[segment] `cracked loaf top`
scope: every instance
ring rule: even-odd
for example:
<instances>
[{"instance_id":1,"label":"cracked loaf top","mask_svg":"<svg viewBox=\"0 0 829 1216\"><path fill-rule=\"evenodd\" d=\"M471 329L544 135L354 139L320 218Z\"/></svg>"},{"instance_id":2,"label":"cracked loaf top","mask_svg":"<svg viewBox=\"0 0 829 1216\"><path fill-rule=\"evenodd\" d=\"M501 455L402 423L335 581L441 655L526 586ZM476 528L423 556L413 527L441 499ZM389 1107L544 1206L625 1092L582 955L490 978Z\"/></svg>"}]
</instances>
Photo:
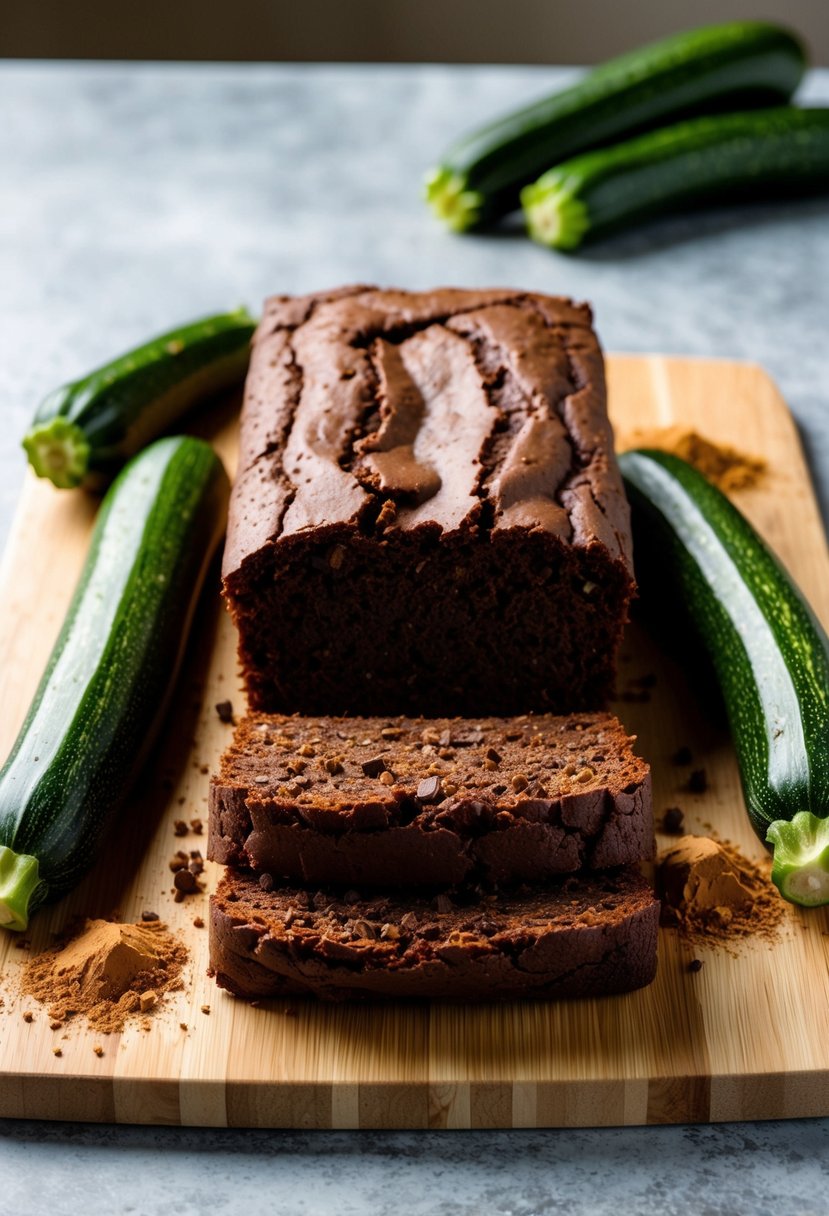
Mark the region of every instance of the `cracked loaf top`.
<instances>
[{"instance_id":1,"label":"cracked loaf top","mask_svg":"<svg viewBox=\"0 0 829 1216\"><path fill-rule=\"evenodd\" d=\"M508 290L440 290L418 293L354 286L303 297L273 297L268 301L254 343L245 397L239 470L234 489L223 571L227 579L270 541L279 545L311 530L351 524L365 536L429 530L447 536L517 529L550 534L575 546L601 545L631 572L629 519L606 412L603 366L588 307L561 298Z\"/></svg>"}]
</instances>

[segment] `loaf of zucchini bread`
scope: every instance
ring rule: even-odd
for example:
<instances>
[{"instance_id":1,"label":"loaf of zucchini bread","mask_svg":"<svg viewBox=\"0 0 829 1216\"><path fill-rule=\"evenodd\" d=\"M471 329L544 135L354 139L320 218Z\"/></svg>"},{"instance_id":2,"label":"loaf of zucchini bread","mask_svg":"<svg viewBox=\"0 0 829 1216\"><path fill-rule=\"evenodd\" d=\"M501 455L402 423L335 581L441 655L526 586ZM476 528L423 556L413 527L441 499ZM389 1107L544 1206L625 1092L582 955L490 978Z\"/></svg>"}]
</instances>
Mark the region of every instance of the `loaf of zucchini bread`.
<instances>
[{"instance_id":1,"label":"loaf of zucchini bread","mask_svg":"<svg viewBox=\"0 0 829 1216\"><path fill-rule=\"evenodd\" d=\"M239 633L239 654L252 709L309 713L484 715L599 708L612 688L616 655L633 588L629 520L606 409L603 363L588 307L562 298L509 290L439 290L417 293L356 286L304 297L269 299L254 341L243 412L239 469L233 493L223 571L224 592Z\"/></svg>"}]
</instances>

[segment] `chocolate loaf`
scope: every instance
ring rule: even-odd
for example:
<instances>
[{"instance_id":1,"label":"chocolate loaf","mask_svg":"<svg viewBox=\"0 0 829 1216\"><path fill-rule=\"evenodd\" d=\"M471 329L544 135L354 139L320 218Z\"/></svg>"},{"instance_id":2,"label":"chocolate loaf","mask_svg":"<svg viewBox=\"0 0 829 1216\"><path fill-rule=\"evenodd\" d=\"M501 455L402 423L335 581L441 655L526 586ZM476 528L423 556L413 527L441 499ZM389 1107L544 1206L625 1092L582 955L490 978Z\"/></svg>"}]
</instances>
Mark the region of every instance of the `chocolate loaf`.
<instances>
[{"instance_id":1,"label":"chocolate loaf","mask_svg":"<svg viewBox=\"0 0 829 1216\"><path fill-rule=\"evenodd\" d=\"M252 709L314 713L502 714L599 708L611 691L617 649L633 589L629 520L606 410L603 365L588 307L560 298L509 290L406 292L356 286L301 298L269 299L255 339L243 410L240 465L233 491L222 584L239 635L240 659Z\"/></svg>"},{"instance_id":2,"label":"chocolate loaf","mask_svg":"<svg viewBox=\"0 0 829 1216\"><path fill-rule=\"evenodd\" d=\"M264 891L255 875L228 870L211 902L210 967L219 985L242 997L252 999L302 994L331 1000L423 998L461 1000L580 997L625 992L648 984L655 974L658 905L648 884L633 870L546 883L535 888L482 896L472 888L431 899L420 894L374 896L360 901L356 892L340 896L285 887Z\"/></svg>"},{"instance_id":3,"label":"chocolate loaf","mask_svg":"<svg viewBox=\"0 0 829 1216\"><path fill-rule=\"evenodd\" d=\"M543 715L505 719L311 718L253 714L242 720L210 786L209 858L305 884L394 889L409 886L450 887L473 879L490 884L542 880L550 875L623 866L651 856L653 839L650 776L647 764L632 753L631 742L619 721L609 714Z\"/></svg>"}]
</instances>

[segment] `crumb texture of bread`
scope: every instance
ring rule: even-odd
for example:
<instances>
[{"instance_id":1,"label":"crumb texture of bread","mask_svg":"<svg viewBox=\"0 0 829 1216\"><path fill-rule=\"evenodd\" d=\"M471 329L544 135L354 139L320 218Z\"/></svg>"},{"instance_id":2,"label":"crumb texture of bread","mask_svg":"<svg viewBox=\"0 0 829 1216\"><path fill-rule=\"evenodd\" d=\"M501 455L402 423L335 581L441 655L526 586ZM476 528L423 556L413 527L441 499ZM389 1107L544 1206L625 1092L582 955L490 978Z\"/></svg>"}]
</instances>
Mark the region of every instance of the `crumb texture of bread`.
<instances>
[{"instance_id":1,"label":"crumb texture of bread","mask_svg":"<svg viewBox=\"0 0 829 1216\"><path fill-rule=\"evenodd\" d=\"M223 571L224 593L238 630L240 660L252 709L310 713L506 714L602 707L612 689L616 655L633 588L629 518L607 414L603 363L589 308L563 298L508 290L405 292L356 286L306 297L269 299L254 341L243 410L240 462L232 497Z\"/></svg>"},{"instance_id":2,"label":"crumb texture of bread","mask_svg":"<svg viewBox=\"0 0 829 1216\"><path fill-rule=\"evenodd\" d=\"M316 718L252 714L242 720L211 784L208 855L212 860L299 882L361 887L451 886L474 879L489 884L537 881L551 875L623 866L652 856L653 828L650 773L619 721L610 714L527 715L506 719Z\"/></svg>"},{"instance_id":3,"label":"crumb texture of bread","mask_svg":"<svg viewBox=\"0 0 829 1216\"><path fill-rule=\"evenodd\" d=\"M348 896L287 886L264 891L254 874L228 870L211 902L211 970L220 986L243 998L254 999L300 994L330 1000L422 998L460 1000L580 997L625 992L647 985L655 976L658 906L649 885L634 869L486 895L470 887L431 899L415 892L401 897L386 894L355 902Z\"/></svg>"}]
</instances>

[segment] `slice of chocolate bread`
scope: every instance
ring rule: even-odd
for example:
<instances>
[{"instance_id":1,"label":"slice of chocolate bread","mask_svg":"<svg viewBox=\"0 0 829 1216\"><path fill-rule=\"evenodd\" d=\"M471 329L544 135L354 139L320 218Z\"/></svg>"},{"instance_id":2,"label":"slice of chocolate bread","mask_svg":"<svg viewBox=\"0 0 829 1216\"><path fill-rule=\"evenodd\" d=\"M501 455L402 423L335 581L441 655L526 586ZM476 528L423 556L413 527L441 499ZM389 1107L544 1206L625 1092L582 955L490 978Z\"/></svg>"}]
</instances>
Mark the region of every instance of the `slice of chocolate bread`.
<instances>
[{"instance_id":1,"label":"slice of chocolate bread","mask_svg":"<svg viewBox=\"0 0 829 1216\"><path fill-rule=\"evenodd\" d=\"M240 463L233 493L223 571L224 592L239 633L240 658L252 708L317 713L485 714L601 707L612 686L616 653L633 588L629 519L606 410L603 363L588 307L561 298L508 290L441 290L419 293L351 287L301 298L269 299L254 341L243 412Z\"/></svg>"},{"instance_id":2,"label":"slice of chocolate bread","mask_svg":"<svg viewBox=\"0 0 829 1216\"><path fill-rule=\"evenodd\" d=\"M484 895L470 887L447 896L385 895L360 900L355 891L342 896L287 887L265 890L255 875L228 870L211 902L210 966L219 985L248 999L303 994L334 1000L366 998L483 1000L593 996L623 992L647 985L655 976L658 906L649 885L633 870L547 883L513 892Z\"/></svg>"},{"instance_id":3,"label":"slice of chocolate bread","mask_svg":"<svg viewBox=\"0 0 829 1216\"><path fill-rule=\"evenodd\" d=\"M252 714L242 721L210 787L209 858L310 885L339 884L343 887L448 887L471 879L495 884L539 880L550 875L629 864L652 855L653 831L649 767L630 750L632 741L612 714L588 713L562 717L526 715L508 719L310 718Z\"/></svg>"}]
</instances>

